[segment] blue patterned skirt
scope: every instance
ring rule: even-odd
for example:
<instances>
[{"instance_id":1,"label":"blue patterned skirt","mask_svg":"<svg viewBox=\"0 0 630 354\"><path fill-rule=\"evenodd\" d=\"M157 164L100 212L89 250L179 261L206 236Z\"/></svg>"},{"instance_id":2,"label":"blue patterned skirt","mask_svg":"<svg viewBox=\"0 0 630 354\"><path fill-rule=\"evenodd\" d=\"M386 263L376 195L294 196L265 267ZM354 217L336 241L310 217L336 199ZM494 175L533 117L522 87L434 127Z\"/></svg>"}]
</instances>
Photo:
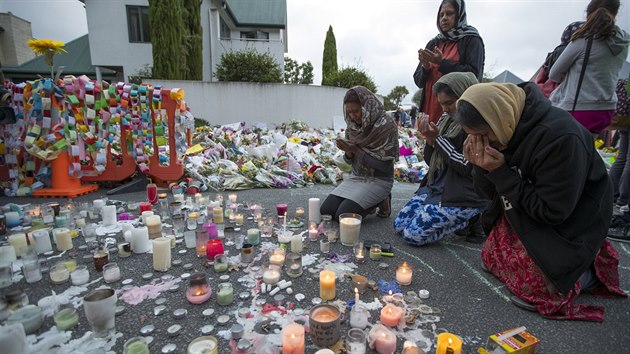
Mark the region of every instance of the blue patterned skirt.
<instances>
[{"instance_id":1,"label":"blue patterned skirt","mask_svg":"<svg viewBox=\"0 0 630 354\"><path fill-rule=\"evenodd\" d=\"M447 207L436 204L424 204L428 194L418 194L413 196L409 202L401 209L393 223L394 228L403 238L407 242L414 245L423 245L437 241L456 231L463 229L467 226L468 220L480 214L482 210L481 208L463 207Z\"/></svg>"}]
</instances>

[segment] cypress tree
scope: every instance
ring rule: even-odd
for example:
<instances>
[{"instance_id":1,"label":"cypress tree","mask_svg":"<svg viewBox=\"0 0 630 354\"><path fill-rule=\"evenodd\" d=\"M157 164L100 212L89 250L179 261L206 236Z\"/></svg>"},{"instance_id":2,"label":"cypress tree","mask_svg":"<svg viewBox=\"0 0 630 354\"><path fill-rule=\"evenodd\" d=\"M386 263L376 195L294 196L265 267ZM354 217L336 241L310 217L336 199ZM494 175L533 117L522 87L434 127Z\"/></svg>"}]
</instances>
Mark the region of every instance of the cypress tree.
<instances>
[{"instance_id":1,"label":"cypress tree","mask_svg":"<svg viewBox=\"0 0 630 354\"><path fill-rule=\"evenodd\" d=\"M325 39L323 55L322 72L322 85L329 85L329 79L330 75L338 71L337 57L336 42L332 27L330 25L326 35L326 39Z\"/></svg>"},{"instance_id":2,"label":"cypress tree","mask_svg":"<svg viewBox=\"0 0 630 354\"><path fill-rule=\"evenodd\" d=\"M183 78L187 80L202 80L203 75L202 44L202 30L200 16L200 8L201 2L198 0L188 0L183 2L185 10L181 13L186 17L182 20L186 34L185 37L185 65L183 73L184 74Z\"/></svg>"},{"instance_id":3,"label":"cypress tree","mask_svg":"<svg viewBox=\"0 0 630 354\"><path fill-rule=\"evenodd\" d=\"M182 41L184 30L181 12L183 11L182 0L149 0L149 15L152 44L153 62L153 78L160 79L182 79L181 71L183 58Z\"/></svg>"}]
</instances>

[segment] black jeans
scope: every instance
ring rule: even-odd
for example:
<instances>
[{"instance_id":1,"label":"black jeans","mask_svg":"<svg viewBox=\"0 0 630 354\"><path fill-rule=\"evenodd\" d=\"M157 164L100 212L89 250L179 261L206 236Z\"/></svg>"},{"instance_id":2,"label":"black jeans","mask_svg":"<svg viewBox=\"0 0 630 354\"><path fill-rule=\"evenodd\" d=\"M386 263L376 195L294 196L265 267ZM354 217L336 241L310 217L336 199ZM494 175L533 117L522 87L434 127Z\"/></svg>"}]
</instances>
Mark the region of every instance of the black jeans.
<instances>
[{"instance_id":1,"label":"black jeans","mask_svg":"<svg viewBox=\"0 0 630 354\"><path fill-rule=\"evenodd\" d=\"M367 216L371 211L375 209L375 206L369 209L363 209L360 205L353 201L349 199L344 198L330 194L325 200L320 207L320 214L325 215L331 215L335 221L339 221L339 215L346 213L355 213L360 215L363 217Z\"/></svg>"}]
</instances>

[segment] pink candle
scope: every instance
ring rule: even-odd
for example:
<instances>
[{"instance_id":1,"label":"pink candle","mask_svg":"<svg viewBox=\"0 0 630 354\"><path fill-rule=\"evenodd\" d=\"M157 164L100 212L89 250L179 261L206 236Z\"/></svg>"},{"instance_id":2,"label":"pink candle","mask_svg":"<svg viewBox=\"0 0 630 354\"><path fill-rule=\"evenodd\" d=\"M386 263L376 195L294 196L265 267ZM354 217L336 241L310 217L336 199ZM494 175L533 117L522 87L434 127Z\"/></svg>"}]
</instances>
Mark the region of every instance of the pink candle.
<instances>
[{"instance_id":1,"label":"pink candle","mask_svg":"<svg viewBox=\"0 0 630 354\"><path fill-rule=\"evenodd\" d=\"M404 313L403 309L393 304L389 303L381 310L380 319L382 324L391 327L396 327L400 322L402 318Z\"/></svg>"},{"instance_id":2,"label":"pink candle","mask_svg":"<svg viewBox=\"0 0 630 354\"><path fill-rule=\"evenodd\" d=\"M224 253L224 249L223 242L221 239L211 239L207 241L206 246L206 255L208 260L214 260L214 257L219 254L223 254Z\"/></svg>"},{"instance_id":3,"label":"pink candle","mask_svg":"<svg viewBox=\"0 0 630 354\"><path fill-rule=\"evenodd\" d=\"M282 331L282 354L305 354L304 329L302 325L295 323L291 323L285 327Z\"/></svg>"},{"instance_id":4,"label":"pink candle","mask_svg":"<svg viewBox=\"0 0 630 354\"><path fill-rule=\"evenodd\" d=\"M384 326L379 324L375 324L370 331L368 336L370 347L376 350L380 354L392 354L396 352L397 339L395 334L391 332L388 328Z\"/></svg>"}]
</instances>

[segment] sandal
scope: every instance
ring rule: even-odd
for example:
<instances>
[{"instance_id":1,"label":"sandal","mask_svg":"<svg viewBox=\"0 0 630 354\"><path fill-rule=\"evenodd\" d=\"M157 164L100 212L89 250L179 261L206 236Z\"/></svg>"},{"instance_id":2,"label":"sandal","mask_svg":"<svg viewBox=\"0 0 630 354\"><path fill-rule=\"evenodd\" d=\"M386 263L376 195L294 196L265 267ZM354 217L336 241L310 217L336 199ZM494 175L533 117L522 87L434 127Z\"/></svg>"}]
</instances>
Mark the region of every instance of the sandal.
<instances>
[{"instance_id":1,"label":"sandal","mask_svg":"<svg viewBox=\"0 0 630 354\"><path fill-rule=\"evenodd\" d=\"M510 295L510 301L516 306L522 309L532 312L538 312L535 306L535 305L532 304L516 296L512 295L511 297Z\"/></svg>"},{"instance_id":2,"label":"sandal","mask_svg":"<svg viewBox=\"0 0 630 354\"><path fill-rule=\"evenodd\" d=\"M387 198L380 202L378 206L379 210L377 214L378 217L385 218L389 218L391 215L391 193L390 193Z\"/></svg>"}]
</instances>

